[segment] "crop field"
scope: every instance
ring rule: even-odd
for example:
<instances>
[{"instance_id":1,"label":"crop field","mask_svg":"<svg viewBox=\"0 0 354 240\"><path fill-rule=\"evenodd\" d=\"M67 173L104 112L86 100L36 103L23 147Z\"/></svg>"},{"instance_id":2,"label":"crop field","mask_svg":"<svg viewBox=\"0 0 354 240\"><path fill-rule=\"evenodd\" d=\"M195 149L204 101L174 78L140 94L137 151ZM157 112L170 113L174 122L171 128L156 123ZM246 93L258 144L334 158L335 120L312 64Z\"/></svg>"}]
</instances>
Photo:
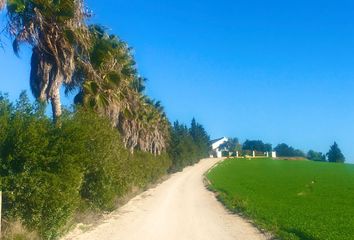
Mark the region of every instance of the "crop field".
<instances>
[{"instance_id":1,"label":"crop field","mask_svg":"<svg viewBox=\"0 0 354 240\"><path fill-rule=\"evenodd\" d=\"M211 183L210 188L219 193L218 197L231 211L236 212L250 219L260 228L271 232L281 239L330 240L354 240L354 165L324 163L305 161L291 161L264 159L247 160L243 159L230 159L223 162L209 172L207 177Z\"/></svg>"}]
</instances>

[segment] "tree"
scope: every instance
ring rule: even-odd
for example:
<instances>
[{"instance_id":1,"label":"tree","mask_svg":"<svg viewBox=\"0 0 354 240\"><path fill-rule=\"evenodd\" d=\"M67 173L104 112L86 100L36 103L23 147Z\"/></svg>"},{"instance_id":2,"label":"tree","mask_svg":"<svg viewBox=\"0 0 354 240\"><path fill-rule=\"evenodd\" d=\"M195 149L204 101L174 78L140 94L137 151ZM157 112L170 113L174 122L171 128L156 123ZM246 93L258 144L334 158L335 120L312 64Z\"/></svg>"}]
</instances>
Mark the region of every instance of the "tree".
<instances>
[{"instance_id":1,"label":"tree","mask_svg":"<svg viewBox=\"0 0 354 240\"><path fill-rule=\"evenodd\" d=\"M288 144L283 143L282 144L278 144L274 149L279 157L305 157L305 155L301 150L295 149L293 147L286 145Z\"/></svg>"},{"instance_id":2,"label":"tree","mask_svg":"<svg viewBox=\"0 0 354 240\"><path fill-rule=\"evenodd\" d=\"M71 83L75 67L77 61L84 61L85 52L90 46L89 37L85 21L89 14L85 8L82 0L64 0L60 1L44 0L40 1L34 0L24 0L20 1L7 1L8 21L8 30L13 40L13 47L14 51L18 56L20 43L29 43L32 47L31 69L30 78L30 84L33 95L39 100L43 102L51 101L54 122L60 117L62 112L61 108L60 89L62 85Z\"/></svg>"},{"instance_id":3,"label":"tree","mask_svg":"<svg viewBox=\"0 0 354 240\"><path fill-rule=\"evenodd\" d=\"M201 159L207 156L209 152L209 143L210 139L203 126L195 121L193 118L192 123L190 128L183 124L180 124L177 120L170 129L171 133L171 138L168 150L169 155L172 161L172 165L169 172L173 172L181 170L186 166L191 165L197 162Z\"/></svg>"},{"instance_id":4,"label":"tree","mask_svg":"<svg viewBox=\"0 0 354 240\"><path fill-rule=\"evenodd\" d=\"M168 151L170 157L172 161L172 165L169 172L174 172L182 170L184 167L189 165L193 163L194 157L196 151L196 147L193 143L193 139L189 131L187 126L176 121L173 125L171 129L171 139Z\"/></svg>"},{"instance_id":5,"label":"tree","mask_svg":"<svg viewBox=\"0 0 354 240\"><path fill-rule=\"evenodd\" d=\"M167 149L167 145L170 137L169 132L170 125L168 121L167 117L162 106L160 102L152 100L146 96L142 96L142 104L140 107L133 111L135 118L131 121L139 124L138 133L138 137L139 141L136 147L140 150L152 153L156 155L159 155Z\"/></svg>"},{"instance_id":6,"label":"tree","mask_svg":"<svg viewBox=\"0 0 354 240\"><path fill-rule=\"evenodd\" d=\"M339 163L343 163L345 162L345 158L338 146L338 145L335 141L334 143L330 148L329 152L326 154L329 162Z\"/></svg>"},{"instance_id":7,"label":"tree","mask_svg":"<svg viewBox=\"0 0 354 240\"><path fill-rule=\"evenodd\" d=\"M191 124L190 131L189 129L190 134L193 139L195 146L196 144L197 150L197 154L195 157L200 159L203 158L207 157L210 149L210 143L209 145L210 139L210 138L202 125L196 122L196 121L193 117Z\"/></svg>"},{"instance_id":8,"label":"tree","mask_svg":"<svg viewBox=\"0 0 354 240\"><path fill-rule=\"evenodd\" d=\"M238 138L229 138L227 142L224 143L219 146L220 149L226 149L231 152L241 151L242 150L242 146L239 141Z\"/></svg>"},{"instance_id":9,"label":"tree","mask_svg":"<svg viewBox=\"0 0 354 240\"><path fill-rule=\"evenodd\" d=\"M4 9L6 5L6 0L0 0L0 11ZM0 48L4 47L3 46L1 39L0 37ZM1 228L1 223L0 226ZM0 233L1 235L1 230Z\"/></svg>"},{"instance_id":10,"label":"tree","mask_svg":"<svg viewBox=\"0 0 354 240\"><path fill-rule=\"evenodd\" d=\"M6 0L0 0L0 10L1 10L5 7L6 3Z\"/></svg>"},{"instance_id":11,"label":"tree","mask_svg":"<svg viewBox=\"0 0 354 240\"><path fill-rule=\"evenodd\" d=\"M310 150L307 154L307 158L310 160L314 161L318 161L325 162L326 160L326 156L320 152L315 152L317 151Z\"/></svg>"},{"instance_id":12,"label":"tree","mask_svg":"<svg viewBox=\"0 0 354 240\"><path fill-rule=\"evenodd\" d=\"M265 152L269 151L268 152L272 151L272 145L270 144L264 144L263 141L259 140L246 140L243 145L243 150L254 151Z\"/></svg>"},{"instance_id":13,"label":"tree","mask_svg":"<svg viewBox=\"0 0 354 240\"><path fill-rule=\"evenodd\" d=\"M170 126L163 108L160 102L151 99L143 93L145 79L139 76L136 68L136 64L130 48L126 43L114 35L109 35L103 27L97 25L93 25L89 27L92 43L92 47L89 53L91 61L90 65L80 64L74 75L74 82L73 86L81 85L79 93L75 98L75 102L95 111L100 115L109 117L113 126L119 130L126 148L133 152L136 150L140 150L152 153L158 155L166 150L169 137L169 128Z\"/></svg>"}]
</instances>

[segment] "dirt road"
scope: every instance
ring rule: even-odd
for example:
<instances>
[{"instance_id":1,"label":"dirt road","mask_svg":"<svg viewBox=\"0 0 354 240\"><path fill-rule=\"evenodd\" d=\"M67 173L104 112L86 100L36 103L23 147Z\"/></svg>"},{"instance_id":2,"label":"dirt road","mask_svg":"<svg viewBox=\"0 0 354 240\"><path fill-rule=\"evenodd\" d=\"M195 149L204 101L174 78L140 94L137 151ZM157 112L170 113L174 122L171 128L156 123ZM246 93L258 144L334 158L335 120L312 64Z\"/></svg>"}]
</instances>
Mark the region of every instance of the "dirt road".
<instances>
[{"instance_id":1,"label":"dirt road","mask_svg":"<svg viewBox=\"0 0 354 240\"><path fill-rule=\"evenodd\" d=\"M168 180L159 185L155 188L141 194L133 199L127 204L108 216L104 223L84 233L73 232L64 239L98 240L211 240L233 240L238 239L242 240L265 239L267 238L250 224L238 216L227 213L223 206L217 201L213 194L206 189L203 183L203 174L221 159L204 159L198 164L192 167L186 168L183 172L172 175Z\"/></svg>"}]
</instances>

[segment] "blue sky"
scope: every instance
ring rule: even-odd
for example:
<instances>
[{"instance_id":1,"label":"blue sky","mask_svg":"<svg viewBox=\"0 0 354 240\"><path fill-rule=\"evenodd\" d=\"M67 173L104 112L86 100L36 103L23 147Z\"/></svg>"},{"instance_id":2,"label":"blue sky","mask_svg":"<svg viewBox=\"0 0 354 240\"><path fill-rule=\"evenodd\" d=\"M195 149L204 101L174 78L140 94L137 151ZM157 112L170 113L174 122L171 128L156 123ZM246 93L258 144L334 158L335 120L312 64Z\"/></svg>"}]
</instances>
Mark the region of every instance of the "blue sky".
<instances>
[{"instance_id":1,"label":"blue sky","mask_svg":"<svg viewBox=\"0 0 354 240\"><path fill-rule=\"evenodd\" d=\"M179 120L188 124L193 116L206 127L212 138L223 136L235 136L241 139L261 139L274 145L283 142L306 151L310 149L327 152L331 144L336 140L349 161L354 162L354 2L349 0L325 1L273 1L255 0L241 1L181 0L177 1L155 0L148 1L138 0L88 0L87 4L94 11L95 16L91 21L108 27L133 47L140 73L149 79L147 85L147 94L162 101L171 120ZM0 54L0 61L2 68L0 91L10 93L11 98L15 98L22 89L28 89L29 51L24 48L20 59L13 56L9 45Z\"/></svg>"}]
</instances>

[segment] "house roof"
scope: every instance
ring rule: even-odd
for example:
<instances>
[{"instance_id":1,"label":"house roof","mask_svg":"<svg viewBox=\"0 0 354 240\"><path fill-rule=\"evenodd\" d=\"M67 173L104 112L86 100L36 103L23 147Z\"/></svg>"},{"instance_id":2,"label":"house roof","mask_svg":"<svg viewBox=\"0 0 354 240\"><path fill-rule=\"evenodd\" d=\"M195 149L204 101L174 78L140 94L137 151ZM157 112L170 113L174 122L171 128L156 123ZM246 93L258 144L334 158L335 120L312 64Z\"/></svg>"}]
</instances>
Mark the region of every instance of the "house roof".
<instances>
[{"instance_id":1,"label":"house roof","mask_svg":"<svg viewBox=\"0 0 354 240\"><path fill-rule=\"evenodd\" d=\"M211 141L211 144L213 144L225 138L226 137L221 137L223 138L219 138Z\"/></svg>"}]
</instances>

